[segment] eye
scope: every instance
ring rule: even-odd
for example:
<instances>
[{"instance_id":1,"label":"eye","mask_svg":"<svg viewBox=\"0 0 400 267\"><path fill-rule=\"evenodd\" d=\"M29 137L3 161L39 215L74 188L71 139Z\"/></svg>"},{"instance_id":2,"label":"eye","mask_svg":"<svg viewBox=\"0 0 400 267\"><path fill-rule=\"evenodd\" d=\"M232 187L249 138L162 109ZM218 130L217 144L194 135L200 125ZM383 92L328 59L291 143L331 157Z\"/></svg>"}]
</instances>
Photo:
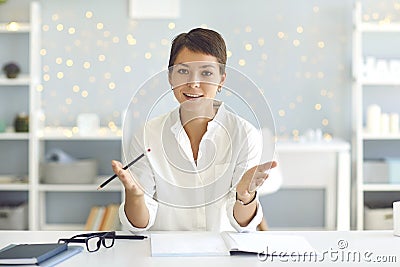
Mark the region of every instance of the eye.
<instances>
[{"instance_id":1,"label":"eye","mask_svg":"<svg viewBox=\"0 0 400 267\"><path fill-rule=\"evenodd\" d=\"M176 71L180 74L187 74L190 72L186 69L180 68L182 69L179 69Z\"/></svg>"},{"instance_id":2,"label":"eye","mask_svg":"<svg viewBox=\"0 0 400 267\"><path fill-rule=\"evenodd\" d=\"M206 70L202 72L202 75L205 76L211 76L214 74L210 71Z\"/></svg>"}]
</instances>

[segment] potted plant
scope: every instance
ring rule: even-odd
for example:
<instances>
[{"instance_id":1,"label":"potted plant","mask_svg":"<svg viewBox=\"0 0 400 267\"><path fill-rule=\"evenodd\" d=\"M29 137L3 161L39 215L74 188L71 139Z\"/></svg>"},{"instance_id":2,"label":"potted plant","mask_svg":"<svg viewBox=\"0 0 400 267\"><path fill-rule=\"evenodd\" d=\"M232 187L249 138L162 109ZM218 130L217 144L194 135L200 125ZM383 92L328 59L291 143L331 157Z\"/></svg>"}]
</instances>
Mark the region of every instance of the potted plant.
<instances>
[{"instance_id":1,"label":"potted plant","mask_svg":"<svg viewBox=\"0 0 400 267\"><path fill-rule=\"evenodd\" d=\"M15 63L12 62L8 63L3 66L3 70L7 77L8 78L16 78L20 72L20 67Z\"/></svg>"}]
</instances>

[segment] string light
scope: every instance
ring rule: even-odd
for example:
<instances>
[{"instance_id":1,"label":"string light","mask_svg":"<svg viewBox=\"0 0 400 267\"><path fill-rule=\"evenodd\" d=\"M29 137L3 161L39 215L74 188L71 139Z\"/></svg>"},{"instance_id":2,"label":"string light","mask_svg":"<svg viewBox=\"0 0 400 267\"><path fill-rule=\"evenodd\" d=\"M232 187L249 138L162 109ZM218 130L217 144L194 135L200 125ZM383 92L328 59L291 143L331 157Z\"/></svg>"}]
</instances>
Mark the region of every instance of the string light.
<instances>
[{"instance_id":1,"label":"string light","mask_svg":"<svg viewBox=\"0 0 400 267\"><path fill-rule=\"evenodd\" d=\"M302 26L298 26L296 30L298 34L299 32L299 34L303 33L304 30Z\"/></svg>"},{"instance_id":2,"label":"string light","mask_svg":"<svg viewBox=\"0 0 400 267\"><path fill-rule=\"evenodd\" d=\"M45 73L50 71L49 65L43 65L43 81L46 82L53 78L53 82L63 83L54 78L69 80L69 76L73 77L72 72L81 68L88 69L106 65L97 63L108 61L111 67L115 60L108 52L116 47L112 44L119 44L126 47L138 45L132 52L127 54L127 60L125 64L121 64L108 72L96 76L94 72L84 72L92 75L83 79L82 85L77 80L75 85L67 85L68 95L59 99L66 99L60 106L71 105L79 105L76 99L80 97L87 98L92 87L99 88L100 92L118 89L115 80L119 79L118 72L131 73L137 69L127 63L138 59L159 59L167 56L167 52L161 51L156 54L151 53L159 49L164 50L171 44L170 33L152 41L147 41L139 36L135 36L130 33L118 33L120 37L115 36L116 32L104 30L108 25L96 20L88 21L84 19L94 19L93 11L87 10L80 14L80 19L87 22L87 29L73 25L69 25L61 19L59 14L54 14L50 17L54 22L49 24L43 24L41 28L43 32L53 31L60 32L64 31L70 35L69 43L65 43L64 51L74 52L74 44L81 51L90 51L94 43L99 47L84 56L88 59L83 62L74 62L73 58L67 59L63 53L54 55L50 45L39 50L40 56L48 56L43 58L44 63L52 62L52 73ZM275 59L273 42L279 40L288 41L280 44L296 53L304 53L295 55L294 69L289 73L292 77L296 77L300 80L305 78L311 80L305 82L313 82L317 79L325 79L325 72L314 67L321 63L324 58L305 53L305 46L309 50L316 47L321 49L335 45L327 42L331 39L314 40L308 48L309 43L305 41L304 33L318 32L321 28L312 28L308 29L309 25L299 23L291 26L290 31L282 27L275 32L276 36L264 36L258 35L258 28L254 25L237 25L232 31L245 41L239 49L227 50L227 57L235 62L242 67L247 65L256 68L256 75L267 75L269 66ZM324 88L315 90L314 94L320 94L324 100L316 104L310 98L308 93L304 97L300 95L285 102L276 114L284 120L289 119L295 114L292 110L311 107L314 112L322 110L322 106L334 96L334 92ZM363 20L367 21L373 19L380 23L391 23L396 17L375 12L370 14L363 14ZM120 113L114 110L112 119L106 118L109 129L116 129L115 121L119 122ZM143 22L130 20L128 25L131 32L137 32L135 28ZM283 75L271 75L271 82L278 82L284 79ZM174 22L162 22L171 30L175 30L177 26ZM290 134L291 128L284 125L280 126L282 133ZM315 15L321 11L319 6L309 5ZM320 119L316 121L325 126L329 125L328 118ZM277 21L283 22L286 18L280 13L275 16ZM60 95L61 86L56 85L52 96L56 97L56 91ZM296 138L300 137L299 129L294 129L291 134ZM55 58L57 65L69 67L68 72L60 66L53 67ZM80 89L86 87L87 80L92 83L87 91ZM70 114L74 106L62 109ZM40 92L44 90L44 86L36 86L36 90ZM394 7L400 10L400 3L394 3ZM107 104L113 105L114 100L109 98ZM265 87L266 94L271 92L270 88ZM145 95L147 91L139 91L139 95ZM140 117L139 111L135 111L134 116ZM102 31L93 33L93 27ZM133 97L132 102L137 103L139 99ZM46 95L52 92L46 88ZM205 29L208 25L200 25ZM43 83L49 88L50 84ZM130 73L124 77L131 77ZM316 81L320 84L324 81ZM324 111L328 109L325 105Z\"/></svg>"},{"instance_id":3,"label":"string light","mask_svg":"<svg viewBox=\"0 0 400 267\"><path fill-rule=\"evenodd\" d=\"M84 90L83 90L81 94L82 97L86 98L88 95L88 91Z\"/></svg>"},{"instance_id":4,"label":"string light","mask_svg":"<svg viewBox=\"0 0 400 267\"><path fill-rule=\"evenodd\" d=\"M110 90L114 90L116 88L116 84L114 82L110 82L108 85L108 86Z\"/></svg>"},{"instance_id":5,"label":"string light","mask_svg":"<svg viewBox=\"0 0 400 267\"><path fill-rule=\"evenodd\" d=\"M74 63L73 64L73 60L69 59L66 61L66 65L69 67L72 67Z\"/></svg>"},{"instance_id":6,"label":"string light","mask_svg":"<svg viewBox=\"0 0 400 267\"><path fill-rule=\"evenodd\" d=\"M246 43L248 44L245 44L245 50L247 51L251 51L252 49L252 45L250 43Z\"/></svg>"},{"instance_id":7,"label":"string light","mask_svg":"<svg viewBox=\"0 0 400 267\"><path fill-rule=\"evenodd\" d=\"M172 30L176 27L175 23L171 22L168 24L168 28L171 30Z\"/></svg>"},{"instance_id":8,"label":"string light","mask_svg":"<svg viewBox=\"0 0 400 267\"><path fill-rule=\"evenodd\" d=\"M61 30L62 32L64 28L63 24L58 24L56 27L57 30L61 32Z\"/></svg>"},{"instance_id":9,"label":"string light","mask_svg":"<svg viewBox=\"0 0 400 267\"><path fill-rule=\"evenodd\" d=\"M83 66L85 69L89 69L91 66L90 62L86 62L88 61L84 62Z\"/></svg>"},{"instance_id":10,"label":"string light","mask_svg":"<svg viewBox=\"0 0 400 267\"><path fill-rule=\"evenodd\" d=\"M93 17L93 13L91 11L87 11L85 14L85 17L89 19Z\"/></svg>"},{"instance_id":11,"label":"string light","mask_svg":"<svg viewBox=\"0 0 400 267\"><path fill-rule=\"evenodd\" d=\"M111 79L111 73L108 72L104 74L104 78L107 79Z\"/></svg>"},{"instance_id":12,"label":"string light","mask_svg":"<svg viewBox=\"0 0 400 267\"><path fill-rule=\"evenodd\" d=\"M104 24L100 22L98 23L97 23L96 27L98 30L102 30L104 28Z\"/></svg>"},{"instance_id":13,"label":"string light","mask_svg":"<svg viewBox=\"0 0 400 267\"><path fill-rule=\"evenodd\" d=\"M101 62L105 61L106 58L105 55L102 54L98 56L98 60Z\"/></svg>"}]
</instances>

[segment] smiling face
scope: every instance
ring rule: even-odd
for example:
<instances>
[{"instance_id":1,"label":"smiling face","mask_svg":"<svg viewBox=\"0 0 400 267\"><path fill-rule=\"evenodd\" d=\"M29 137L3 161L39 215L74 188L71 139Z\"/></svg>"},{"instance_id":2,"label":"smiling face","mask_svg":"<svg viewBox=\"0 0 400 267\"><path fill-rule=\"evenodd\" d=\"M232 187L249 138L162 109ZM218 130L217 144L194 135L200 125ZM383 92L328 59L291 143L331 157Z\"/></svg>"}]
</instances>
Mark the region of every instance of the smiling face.
<instances>
[{"instance_id":1,"label":"smiling face","mask_svg":"<svg viewBox=\"0 0 400 267\"><path fill-rule=\"evenodd\" d=\"M175 97L181 104L186 101L198 101L201 99L214 99L218 88L222 86L225 80L225 74L221 74L220 69L220 65L216 57L198 52L194 52L184 47L178 54L173 66L170 71L170 83L173 88Z\"/></svg>"}]
</instances>

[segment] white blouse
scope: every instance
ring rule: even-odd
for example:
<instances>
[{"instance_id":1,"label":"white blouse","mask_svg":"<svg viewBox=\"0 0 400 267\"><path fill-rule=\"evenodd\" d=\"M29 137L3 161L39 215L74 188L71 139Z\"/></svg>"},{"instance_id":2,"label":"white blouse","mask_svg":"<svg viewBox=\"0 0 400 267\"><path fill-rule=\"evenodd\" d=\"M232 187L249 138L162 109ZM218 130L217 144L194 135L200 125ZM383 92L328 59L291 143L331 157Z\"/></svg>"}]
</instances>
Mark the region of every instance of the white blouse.
<instances>
[{"instance_id":1,"label":"white blouse","mask_svg":"<svg viewBox=\"0 0 400 267\"><path fill-rule=\"evenodd\" d=\"M218 110L213 120L208 123L207 130L200 143L197 162L194 162L190 141L182 125L179 114L179 108L148 121L140 134L135 136L132 141L130 155L132 159L150 148L150 152L130 168L131 173L144 189L145 193L145 202L149 211L150 218L147 227L141 228L134 227L129 221L124 211L124 203L120 205L119 213L120 219L125 228L133 232L148 230L193 231L227 231L235 229L240 232L247 231L255 231L263 216L262 208L257 196L257 208L256 215L247 226L242 227L238 224L233 215L233 209L236 199L236 192L235 188L245 171L254 166L260 164L262 145L261 135L255 127L240 117L226 110L224 104L215 100L214 105Z\"/></svg>"}]
</instances>

